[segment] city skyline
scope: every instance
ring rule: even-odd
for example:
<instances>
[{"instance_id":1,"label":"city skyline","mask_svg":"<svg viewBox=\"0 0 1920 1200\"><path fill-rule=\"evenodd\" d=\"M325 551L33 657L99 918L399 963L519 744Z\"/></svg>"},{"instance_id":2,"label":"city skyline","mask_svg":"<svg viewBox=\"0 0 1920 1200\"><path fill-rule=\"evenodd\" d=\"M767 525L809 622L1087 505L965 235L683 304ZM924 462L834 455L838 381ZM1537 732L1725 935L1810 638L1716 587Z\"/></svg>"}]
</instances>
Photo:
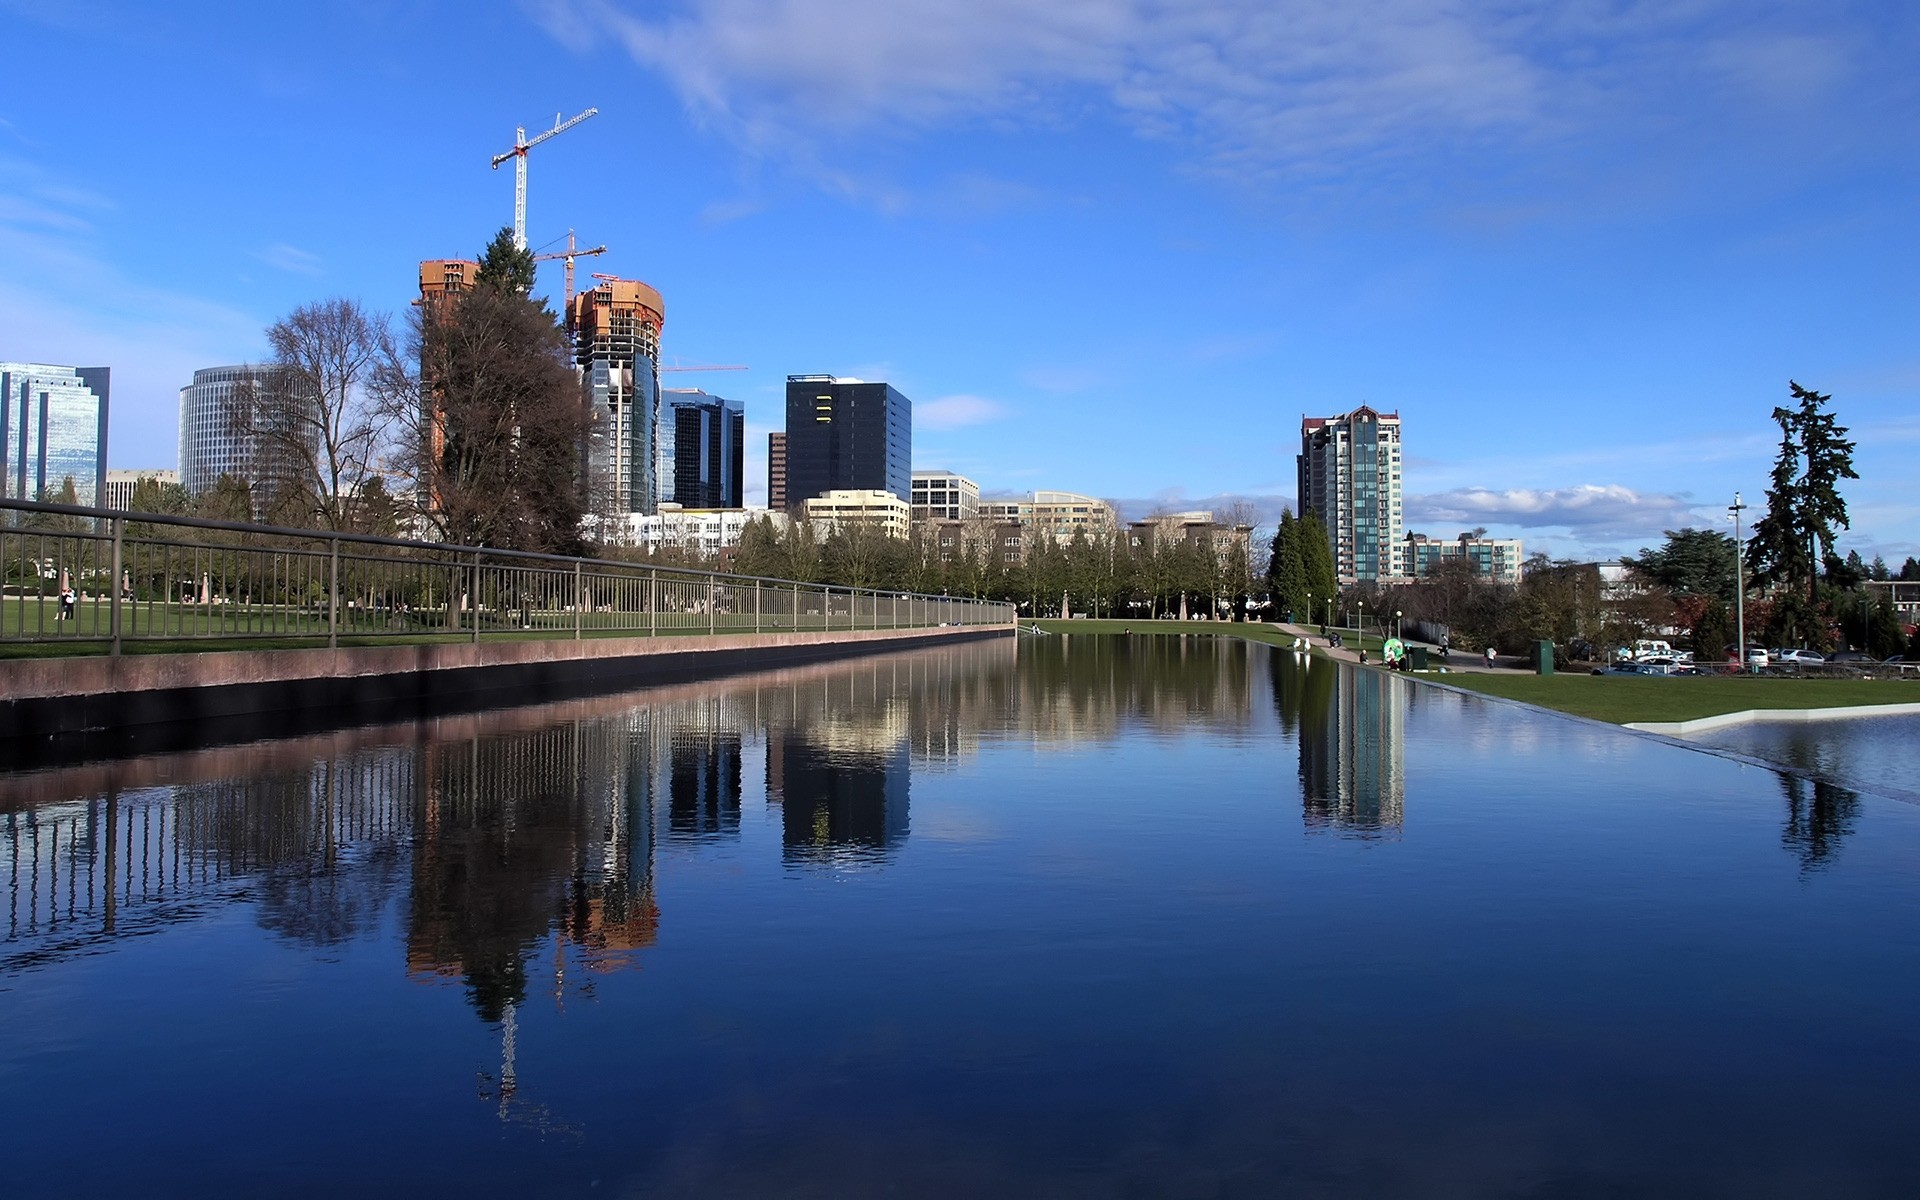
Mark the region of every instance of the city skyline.
<instances>
[{"instance_id":1,"label":"city skyline","mask_svg":"<svg viewBox=\"0 0 1920 1200\"><path fill-rule=\"evenodd\" d=\"M1381 5L1371 29L1341 26L1324 4L1217 5L1175 16L1113 2L1036 15L923 0L865 12L804 0L693 0L658 18L621 5L552 0L473 15L449 5L320 14L250 12L222 22L110 3L88 11L0 7L20 46L18 86L0 106L0 357L113 368L109 467L165 466L178 430L175 399L195 369L264 357L263 328L298 304L337 294L403 312L421 258L471 255L512 216L512 181L481 162L558 111L601 115L530 156L529 240L552 250L571 228L610 251L595 264L658 288L675 311L665 362L752 364L725 389L746 404L747 502L764 502L765 448L786 374L817 371L889 380L916 401L914 469L954 469L994 495L1061 486L1141 506L1208 507L1221 495L1292 504L1292 442L1300 417L1372 406L1407 419L1406 528L1444 536L1479 526L1562 556L1627 554L1683 524L1718 528L1734 490L1760 501L1789 377L1828 393L1859 446L1847 548L1897 561L1920 550L1920 508L1902 474L1919 434L1912 223L1916 94L1901 68L1920 39L1915 14L1891 3L1703 5L1582 25L1574 14L1497 21L1414 0ZM514 46L524 67L481 83L414 69L426 44L465 62ZM56 85L76 54L144 96L139 110ZM167 64L193 58L277 64L188 85ZM548 263L538 289L559 305L560 264Z\"/></svg>"}]
</instances>

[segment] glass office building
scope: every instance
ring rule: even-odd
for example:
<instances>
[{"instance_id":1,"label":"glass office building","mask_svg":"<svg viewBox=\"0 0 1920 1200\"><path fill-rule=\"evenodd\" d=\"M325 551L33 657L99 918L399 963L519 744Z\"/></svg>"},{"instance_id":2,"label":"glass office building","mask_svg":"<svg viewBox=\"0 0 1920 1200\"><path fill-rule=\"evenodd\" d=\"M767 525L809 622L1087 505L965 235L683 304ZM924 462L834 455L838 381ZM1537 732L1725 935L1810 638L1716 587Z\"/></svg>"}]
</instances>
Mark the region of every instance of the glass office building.
<instances>
[{"instance_id":1,"label":"glass office building","mask_svg":"<svg viewBox=\"0 0 1920 1200\"><path fill-rule=\"evenodd\" d=\"M110 383L109 367L70 367L41 364L0 362L0 477L0 497L35 500L58 500L71 479L77 504L92 505L105 494Z\"/></svg>"},{"instance_id":2,"label":"glass office building","mask_svg":"<svg viewBox=\"0 0 1920 1200\"><path fill-rule=\"evenodd\" d=\"M1326 526L1337 577L1342 584L1383 582L1402 577L1402 487L1401 422L1397 413L1381 413L1366 406L1331 418L1302 418L1302 450L1297 460L1299 501L1302 511L1314 511Z\"/></svg>"},{"instance_id":3,"label":"glass office building","mask_svg":"<svg viewBox=\"0 0 1920 1200\"><path fill-rule=\"evenodd\" d=\"M744 410L741 402L709 394L699 389L662 389L659 431L659 501L697 509L740 508L744 502Z\"/></svg>"},{"instance_id":4,"label":"glass office building","mask_svg":"<svg viewBox=\"0 0 1920 1200\"><path fill-rule=\"evenodd\" d=\"M887 383L821 376L788 376L787 387L786 438L786 503L791 506L836 490L876 490L890 492L904 503L911 503L911 401Z\"/></svg>"}]
</instances>

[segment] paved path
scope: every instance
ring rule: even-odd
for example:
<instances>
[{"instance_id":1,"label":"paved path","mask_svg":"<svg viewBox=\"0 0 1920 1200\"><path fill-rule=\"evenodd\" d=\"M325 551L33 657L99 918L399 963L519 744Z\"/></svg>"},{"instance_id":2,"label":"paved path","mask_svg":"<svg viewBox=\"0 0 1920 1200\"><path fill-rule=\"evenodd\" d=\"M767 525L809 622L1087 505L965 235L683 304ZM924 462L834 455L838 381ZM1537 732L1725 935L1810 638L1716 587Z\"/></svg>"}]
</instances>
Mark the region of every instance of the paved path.
<instances>
[{"instance_id":1,"label":"paved path","mask_svg":"<svg viewBox=\"0 0 1920 1200\"><path fill-rule=\"evenodd\" d=\"M1444 663L1439 659L1437 647L1404 638L1408 645L1427 645L1429 668L1445 667L1449 673L1490 673L1482 655L1454 651ZM1276 626L1284 632L1306 639L1317 652L1339 660L1356 663L1360 661L1356 650L1350 647L1330 647L1326 636L1309 627L1275 622ZM1491 669L1495 673L1515 671L1530 673L1532 669L1522 659L1496 659L1496 667ZM1377 652L1370 655L1367 665L1379 665L1379 658Z\"/></svg>"}]
</instances>

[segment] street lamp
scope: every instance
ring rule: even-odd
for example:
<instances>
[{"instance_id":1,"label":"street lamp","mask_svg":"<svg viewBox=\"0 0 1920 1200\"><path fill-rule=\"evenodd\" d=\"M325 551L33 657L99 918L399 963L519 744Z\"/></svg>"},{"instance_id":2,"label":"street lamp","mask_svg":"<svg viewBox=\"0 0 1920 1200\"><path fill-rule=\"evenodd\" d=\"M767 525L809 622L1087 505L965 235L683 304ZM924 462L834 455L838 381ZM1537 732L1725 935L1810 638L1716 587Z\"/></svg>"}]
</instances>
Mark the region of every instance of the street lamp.
<instances>
[{"instance_id":1,"label":"street lamp","mask_svg":"<svg viewBox=\"0 0 1920 1200\"><path fill-rule=\"evenodd\" d=\"M1395 638L1401 637L1401 629L1402 611L1396 609L1395 614Z\"/></svg>"},{"instance_id":2,"label":"street lamp","mask_svg":"<svg viewBox=\"0 0 1920 1200\"><path fill-rule=\"evenodd\" d=\"M1736 492L1734 503L1729 508L1735 525L1736 571L1736 658L1739 674L1747 670L1747 651L1744 630L1744 552L1741 531L1740 514L1746 506L1742 502L1740 493Z\"/></svg>"}]
</instances>

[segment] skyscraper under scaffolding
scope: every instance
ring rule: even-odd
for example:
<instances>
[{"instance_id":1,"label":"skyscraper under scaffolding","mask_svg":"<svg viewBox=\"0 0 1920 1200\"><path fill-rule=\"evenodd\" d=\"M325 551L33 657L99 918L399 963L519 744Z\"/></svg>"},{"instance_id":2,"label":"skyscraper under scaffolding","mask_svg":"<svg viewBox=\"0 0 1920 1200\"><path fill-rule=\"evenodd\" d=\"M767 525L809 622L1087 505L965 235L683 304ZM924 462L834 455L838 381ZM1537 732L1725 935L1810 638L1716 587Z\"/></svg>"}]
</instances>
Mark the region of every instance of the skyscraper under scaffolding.
<instances>
[{"instance_id":1,"label":"skyscraper under scaffolding","mask_svg":"<svg viewBox=\"0 0 1920 1200\"><path fill-rule=\"evenodd\" d=\"M582 372L582 386L592 423L587 436L586 462L593 495L588 508L607 515L655 512L658 489L655 460L659 411L658 356L665 304L657 290L639 281L602 277L598 286L575 296L570 316L577 363Z\"/></svg>"}]
</instances>

